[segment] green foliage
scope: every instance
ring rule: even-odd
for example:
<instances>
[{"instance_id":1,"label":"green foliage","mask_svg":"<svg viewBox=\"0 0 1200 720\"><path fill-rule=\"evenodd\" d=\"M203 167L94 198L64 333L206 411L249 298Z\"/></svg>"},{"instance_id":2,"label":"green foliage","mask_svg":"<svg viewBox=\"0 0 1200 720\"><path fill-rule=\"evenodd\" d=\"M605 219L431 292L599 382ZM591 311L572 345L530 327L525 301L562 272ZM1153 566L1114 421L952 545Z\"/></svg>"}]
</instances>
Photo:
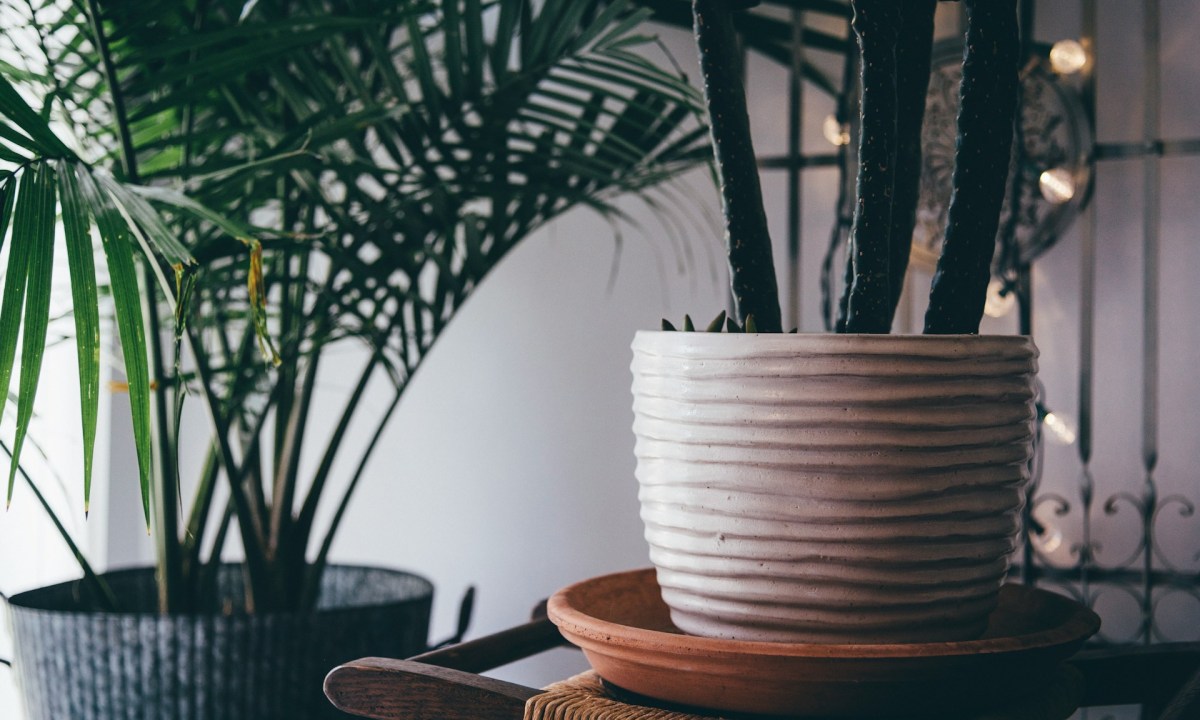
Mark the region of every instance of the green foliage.
<instances>
[{"instance_id":1,"label":"green foliage","mask_svg":"<svg viewBox=\"0 0 1200 720\"><path fill-rule=\"evenodd\" d=\"M70 273L81 401L84 467L84 497L85 513L89 510L94 449L97 426L100 385L100 335L97 276L87 218L88 214L72 167L63 160L57 166L61 189L60 199L62 207L61 215Z\"/></svg>"},{"instance_id":2,"label":"green foliage","mask_svg":"<svg viewBox=\"0 0 1200 720\"><path fill-rule=\"evenodd\" d=\"M5 12L26 22L0 42L0 223L15 218L0 310L0 385L7 387L16 338L24 328L20 405L32 405L52 246L46 239L57 210L66 240L75 308L85 439L85 487L89 487L98 398L99 311L103 289L91 251L93 228L101 243L128 378L146 518L157 534L163 609L201 610L226 536L236 528L245 548L250 608L289 609L311 605L334 532L405 387L455 313L492 268L528 233L568 210L585 206L615 224L622 216L615 198L633 192L656 208L676 197L654 188L706 159L700 97L681 76L646 59L658 47L639 27L650 14L625 0L605 2L498 0L355 0L212 0L206 3L0 0ZM331 435L319 438L306 427L324 349L347 339L365 344L368 354ZM385 411L368 419L372 439L337 495L329 490L348 426L363 413L362 392L380 375L394 391ZM215 432L198 480L178 482L178 415L186 397L203 403ZM301 466L300 448L314 444L323 449L315 469ZM334 504L332 525L315 527L320 504ZM180 488L194 492L187 515L178 513Z\"/></svg>"}]
</instances>

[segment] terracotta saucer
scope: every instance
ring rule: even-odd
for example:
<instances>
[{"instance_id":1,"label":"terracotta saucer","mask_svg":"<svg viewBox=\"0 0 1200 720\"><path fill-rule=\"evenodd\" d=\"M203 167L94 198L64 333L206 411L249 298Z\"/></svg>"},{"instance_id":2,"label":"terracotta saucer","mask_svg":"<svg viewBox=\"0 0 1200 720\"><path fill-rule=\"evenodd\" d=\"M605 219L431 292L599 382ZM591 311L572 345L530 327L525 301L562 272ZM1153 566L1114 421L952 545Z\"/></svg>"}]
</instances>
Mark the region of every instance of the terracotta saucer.
<instances>
[{"instance_id":1,"label":"terracotta saucer","mask_svg":"<svg viewBox=\"0 0 1200 720\"><path fill-rule=\"evenodd\" d=\"M1100 620L1092 611L1061 595L1017 585L1005 585L982 639L957 642L857 645L751 642L688 636L675 629L660 595L653 568L597 577L567 587L549 598L548 615L568 640L583 649L593 668L605 681L636 694L667 703L730 712L774 715L839 716L928 714L985 707L1043 687L1061 660L1073 654L1099 628Z\"/></svg>"}]
</instances>

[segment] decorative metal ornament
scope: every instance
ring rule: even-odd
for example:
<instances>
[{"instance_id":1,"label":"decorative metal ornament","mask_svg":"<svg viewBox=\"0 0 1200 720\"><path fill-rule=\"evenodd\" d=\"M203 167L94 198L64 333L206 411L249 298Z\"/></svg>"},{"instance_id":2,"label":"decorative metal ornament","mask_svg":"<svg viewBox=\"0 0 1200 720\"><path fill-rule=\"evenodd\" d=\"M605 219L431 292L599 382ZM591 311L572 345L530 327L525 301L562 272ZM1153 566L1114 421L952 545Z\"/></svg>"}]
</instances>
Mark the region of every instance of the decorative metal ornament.
<instances>
[{"instance_id":1,"label":"decorative metal ornament","mask_svg":"<svg viewBox=\"0 0 1200 720\"><path fill-rule=\"evenodd\" d=\"M1058 240L1089 200L1092 178L1091 153L1093 138L1079 94L1071 81L1054 73L1043 58L1033 58L1022 70L1020 117L1006 197L997 240L1001 248L1010 247L1012 252L997 251L994 269L999 276L1016 265L1027 265ZM941 252L954 167L955 122L962 71L962 43L955 41L936 43L923 132L923 170L911 261L918 267L932 271Z\"/></svg>"}]
</instances>

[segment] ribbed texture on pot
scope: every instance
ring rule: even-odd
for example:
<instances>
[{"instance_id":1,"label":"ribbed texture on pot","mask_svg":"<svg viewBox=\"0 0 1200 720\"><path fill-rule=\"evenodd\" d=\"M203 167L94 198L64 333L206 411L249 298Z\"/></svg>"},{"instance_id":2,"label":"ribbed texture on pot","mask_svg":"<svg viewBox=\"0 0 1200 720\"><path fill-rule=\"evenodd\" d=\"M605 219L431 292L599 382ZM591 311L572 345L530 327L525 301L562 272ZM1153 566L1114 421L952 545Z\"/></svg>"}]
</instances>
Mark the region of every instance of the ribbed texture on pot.
<instances>
[{"instance_id":1,"label":"ribbed texture on pot","mask_svg":"<svg viewBox=\"0 0 1200 720\"><path fill-rule=\"evenodd\" d=\"M637 465L642 517L662 592L676 626L691 634L750 640L875 643L965 639L981 635L1014 548L1032 440L1036 351L1028 338L1009 336L769 335L642 332L634 340L633 381Z\"/></svg>"},{"instance_id":2,"label":"ribbed texture on pot","mask_svg":"<svg viewBox=\"0 0 1200 720\"><path fill-rule=\"evenodd\" d=\"M153 611L156 595L152 569L113 572L105 575L126 612L107 613L80 611L84 585L77 580L16 595L11 601L16 654L14 666L30 720L274 720L346 718L323 697L322 681L334 666L363 656L407 657L425 650L433 589L427 580L407 573L371 568L333 566L324 573L318 612L304 613L158 615ZM241 593L240 567L222 567L219 594L235 605Z\"/></svg>"}]
</instances>

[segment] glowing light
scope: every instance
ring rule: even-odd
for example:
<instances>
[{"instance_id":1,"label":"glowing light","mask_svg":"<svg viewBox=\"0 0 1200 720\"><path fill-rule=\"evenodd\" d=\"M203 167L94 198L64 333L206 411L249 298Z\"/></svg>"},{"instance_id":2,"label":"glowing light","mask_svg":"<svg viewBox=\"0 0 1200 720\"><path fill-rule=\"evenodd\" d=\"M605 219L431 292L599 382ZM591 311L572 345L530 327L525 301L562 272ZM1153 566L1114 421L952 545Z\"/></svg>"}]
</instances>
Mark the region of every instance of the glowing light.
<instances>
[{"instance_id":1,"label":"glowing light","mask_svg":"<svg viewBox=\"0 0 1200 720\"><path fill-rule=\"evenodd\" d=\"M1075 178L1069 170L1062 168L1053 168L1042 172L1039 177L1039 187L1042 195L1049 202L1056 204L1063 204L1069 201L1075 196L1076 188Z\"/></svg>"},{"instance_id":2,"label":"glowing light","mask_svg":"<svg viewBox=\"0 0 1200 720\"><path fill-rule=\"evenodd\" d=\"M1069 75L1077 73L1084 69L1088 63L1089 59L1087 51L1079 41L1071 39L1064 39L1055 43L1050 50L1049 58L1052 69L1062 75Z\"/></svg>"},{"instance_id":3,"label":"glowing light","mask_svg":"<svg viewBox=\"0 0 1200 720\"><path fill-rule=\"evenodd\" d=\"M1063 540L1063 533L1056 527L1045 527L1042 533L1033 535L1042 552L1049 554L1061 547Z\"/></svg>"},{"instance_id":4,"label":"glowing light","mask_svg":"<svg viewBox=\"0 0 1200 720\"><path fill-rule=\"evenodd\" d=\"M1011 311L1016 302L1016 294L1001 280L993 279L988 286L984 309L984 313L989 317L998 318L1005 316Z\"/></svg>"},{"instance_id":5,"label":"glowing light","mask_svg":"<svg viewBox=\"0 0 1200 720\"><path fill-rule=\"evenodd\" d=\"M1043 419L1043 424L1048 432L1047 437L1063 445L1071 445L1077 440L1077 434L1072 421L1068 418L1054 412L1048 412Z\"/></svg>"},{"instance_id":6,"label":"glowing light","mask_svg":"<svg viewBox=\"0 0 1200 720\"><path fill-rule=\"evenodd\" d=\"M822 128L824 137L832 144L836 146L843 146L849 144L850 140L850 129L848 124L840 122L835 115L830 114L825 120Z\"/></svg>"}]
</instances>

